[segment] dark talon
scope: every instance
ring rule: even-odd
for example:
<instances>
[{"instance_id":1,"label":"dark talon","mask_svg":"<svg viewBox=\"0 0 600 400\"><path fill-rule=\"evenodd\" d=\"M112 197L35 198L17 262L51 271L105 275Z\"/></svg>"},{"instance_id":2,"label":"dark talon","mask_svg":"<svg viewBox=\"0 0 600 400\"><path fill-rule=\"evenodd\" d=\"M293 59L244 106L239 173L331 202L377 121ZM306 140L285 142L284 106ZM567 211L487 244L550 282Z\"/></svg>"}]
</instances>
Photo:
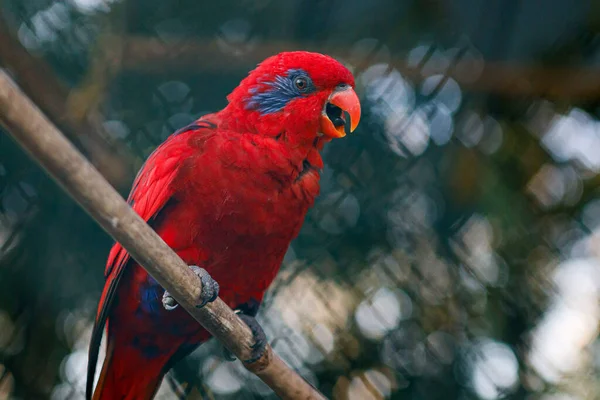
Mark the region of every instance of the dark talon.
<instances>
[{"instance_id":1,"label":"dark talon","mask_svg":"<svg viewBox=\"0 0 600 400\"><path fill-rule=\"evenodd\" d=\"M238 315L246 324L251 330L254 337L255 343L251 346L250 346L252 350L251 354L251 358L242 362L246 363L253 363L261 358L266 348L267 343L267 338L264 331L260 325L253 316L248 315L240 313ZM230 352L225 353L225 358L231 361L236 360L232 356Z\"/></svg>"},{"instance_id":2,"label":"dark talon","mask_svg":"<svg viewBox=\"0 0 600 400\"><path fill-rule=\"evenodd\" d=\"M201 304L195 306L198 308L201 308L209 302L215 301L218 296L219 290L219 284L209 275L207 271L199 267L195 266L189 267L199 276L202 282Z\"/></svg>"},{"instance_id":3,"label":"dark talon","mask_svg":"<svg viewBox=\"0 0 600 400\"><path fill-rule=\"evenodd\" d=\"M166 291L165 291L162 298L162 303L164 308L168 311L174 310L174 309L178 307L178 305L174 298Z\"/></svg>"},{"instance_id":4,"label":"dark talon","mask_svg":"<svg viewBox=\"0 0 600 400\"><path fill-rule=\"evenodd\" d=\"M200 298L201 303L195 307L200 308L204 306L208 303L213 302L218 297L219 291L219 285L209 274L206 270L197 266L189 266L195 274L201 279L202 287ZM163 307L168 311L174 310L178 305L174 298L172 297L168 291L165 291L162 298Z\"/></svg>"}]
</instances>

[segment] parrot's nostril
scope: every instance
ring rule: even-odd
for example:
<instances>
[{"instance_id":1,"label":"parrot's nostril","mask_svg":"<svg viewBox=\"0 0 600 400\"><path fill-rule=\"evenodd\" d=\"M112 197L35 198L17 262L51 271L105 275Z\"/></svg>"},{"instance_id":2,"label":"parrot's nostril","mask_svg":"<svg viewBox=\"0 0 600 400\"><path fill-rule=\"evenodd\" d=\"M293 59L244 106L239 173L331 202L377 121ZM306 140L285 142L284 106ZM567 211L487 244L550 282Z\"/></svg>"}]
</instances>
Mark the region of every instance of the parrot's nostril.
<instances>
[{"instance_id":1,"label":"parrot's nostril","mask_svg":"<svg viewBox=\"0 0 600 400\"><path fill-rule=\"evenodd\" d=\"M341 108L334 105L330 103L327 103L326 108L326 112L327 116L331 121L336 128L341 127L345 125L345 122L342 110Z\"/></svg>"}]
</instances>

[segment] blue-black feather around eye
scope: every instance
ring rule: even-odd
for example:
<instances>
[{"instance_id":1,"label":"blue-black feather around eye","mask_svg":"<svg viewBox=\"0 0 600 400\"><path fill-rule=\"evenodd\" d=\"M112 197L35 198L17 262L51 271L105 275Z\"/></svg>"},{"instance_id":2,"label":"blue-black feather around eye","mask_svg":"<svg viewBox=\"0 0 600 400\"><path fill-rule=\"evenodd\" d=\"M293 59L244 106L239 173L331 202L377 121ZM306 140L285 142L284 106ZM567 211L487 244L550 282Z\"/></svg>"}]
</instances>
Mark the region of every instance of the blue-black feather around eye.
<instances>
[{"instance_id":1,"label":"blue-black feather around eye","mask_svg":"<svg viewBox=\"0 0 600 400\"><path fill-rule=\"evenodd\" d=\"M253 109L258 111L262 114L268 114L280 111L292 100L314 92L315 88L309 76L303 70L289 70L286 76L276 76L274 80L265 84L270 87L266 90L258 93L256 88L251 88L249 91L251 95L248 99L246 105L246 109ZM296 87L295 80L300 77L305 79L307 84L305 88L301 90Z\"/></svg>"}]
</instances>

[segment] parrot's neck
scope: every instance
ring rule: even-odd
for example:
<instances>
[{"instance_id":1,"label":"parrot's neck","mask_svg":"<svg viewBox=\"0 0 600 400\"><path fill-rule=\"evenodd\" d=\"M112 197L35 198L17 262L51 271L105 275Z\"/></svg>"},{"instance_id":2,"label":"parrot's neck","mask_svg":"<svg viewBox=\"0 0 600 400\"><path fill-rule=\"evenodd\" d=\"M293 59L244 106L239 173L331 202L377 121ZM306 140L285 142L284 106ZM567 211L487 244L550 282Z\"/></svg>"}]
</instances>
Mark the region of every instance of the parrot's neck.
<instances>
[{"instance_id":1,"label":"parrot's neck","mask_svg":"<svg viewBox=\"0 0 600 400\"><path fill-rule=\"evenodd\" d=\"M318 137L319 121L320 112L315 112L313 116L305 112L292 109L284 109L283 111L263 114L258 111L247 110L242 105L235 103L229 103L225 108L218 113L221 122L220 127L242 133L251 133L265 137L276 138L282 138L296 145L301 145L306 147L307 149L313 145L313 141Z\"/></svg>"},{"instance_id":2,"label":"parrot's neck","mask_svg":"<svg viewBox=\"0 0 600 400\"><path fill-rule=\"evenodd\" d=\"M320 153L324 145L331 139L317 134L318 126L318 120L306 122L302 117L296 120L295 115L283 113L261 116L254 112L250 112L234 104L230 104L217 114L219 127L230 131L239 132L243 135L251 138L259 136L260 140L269 151L284 154L286 159L285 165L274 159L270 174L278 180L286 184L295 183L310 172L310 176L315 176L318 182L319 170L323 168L323 164Z\"/></svg>"}]
</instances>

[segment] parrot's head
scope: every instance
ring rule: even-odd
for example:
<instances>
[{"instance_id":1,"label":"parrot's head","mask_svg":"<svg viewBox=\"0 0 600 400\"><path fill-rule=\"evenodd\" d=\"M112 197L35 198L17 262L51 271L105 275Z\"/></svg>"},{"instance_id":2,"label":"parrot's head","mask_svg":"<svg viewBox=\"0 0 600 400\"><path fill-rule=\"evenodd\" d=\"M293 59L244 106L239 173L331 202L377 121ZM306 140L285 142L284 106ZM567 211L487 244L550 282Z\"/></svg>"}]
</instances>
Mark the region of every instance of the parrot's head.
<instances>
[{"instance_id":1,"label":"parrot's head","mask_svg":"<svg viewBox=\"0 0 600 400\"><path fill-rule=\"evenodd\" d=\"M262 135L278 137L284 134L288 140L295 142L313 140L318 136L326 140L346 136L346 123L351 133L357 127L361 113L359 100L354 90L355 85L352 73L338 61L326 55L302 51L280 53L267 59L258 65L228 97L229 107L236 110L236 118L248 129Z\"/></svg>"}]
</instances>

